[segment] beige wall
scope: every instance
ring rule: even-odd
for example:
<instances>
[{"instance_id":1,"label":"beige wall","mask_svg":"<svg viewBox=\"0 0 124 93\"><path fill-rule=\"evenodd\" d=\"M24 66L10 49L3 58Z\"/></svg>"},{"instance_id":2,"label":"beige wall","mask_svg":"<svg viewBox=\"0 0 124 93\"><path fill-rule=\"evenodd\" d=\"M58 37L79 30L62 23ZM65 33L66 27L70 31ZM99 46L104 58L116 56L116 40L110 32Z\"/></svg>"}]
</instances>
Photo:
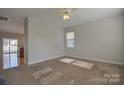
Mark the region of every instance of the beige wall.
<instances>
[{"instance_id":1,"label":"beige wall","mask_svg":"<svg viewBox=\"0 0 124 93\"><path fill-rule=\"evenodd\" d=\"M27 41L28 45L28 64L31 64L43 61L44 60L57 57L65 55L64 54L64 31L54 23L50 23L50 21L48 20L41 20L38 18L29 18L28 21L28 32L27 37L28 37Z\"/></svg>"},{"instance_id":2,"label":"beige wall","mask_svg":"<svg viewBox=\"0 0 124 93\"><path fill-rule=\"evenodd\" d=\"M70 48L66 48L66 50L65 54L68 56L73 56L78 57L91 59L100 60L108 62L123 63L124 63L124 17L123 15L119 15L117 16L111 17L100 20L98 20L94 22L89 23L76 26L68 28L65 29L65 33L67 31L75 31L75 48L69 49Z\"/></svg>"}]
</instances>

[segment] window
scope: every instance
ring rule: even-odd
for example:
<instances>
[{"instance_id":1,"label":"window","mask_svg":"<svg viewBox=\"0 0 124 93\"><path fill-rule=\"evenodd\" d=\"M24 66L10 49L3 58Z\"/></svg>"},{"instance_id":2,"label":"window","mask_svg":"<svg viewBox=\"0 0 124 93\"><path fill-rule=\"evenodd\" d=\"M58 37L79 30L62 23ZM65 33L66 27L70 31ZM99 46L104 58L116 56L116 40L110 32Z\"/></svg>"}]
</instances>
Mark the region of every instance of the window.
<instances>
[{"instance_id":1,"label":"window","mask_svg":"<svg viewBox=\"0 0 124 93\"><path fill-rule=\"evenodd\" d=\"M74 32L67 32L66 35L66 47L69 48L74 48L75 46L75 37Z\"/></svg>"}]
</instances>

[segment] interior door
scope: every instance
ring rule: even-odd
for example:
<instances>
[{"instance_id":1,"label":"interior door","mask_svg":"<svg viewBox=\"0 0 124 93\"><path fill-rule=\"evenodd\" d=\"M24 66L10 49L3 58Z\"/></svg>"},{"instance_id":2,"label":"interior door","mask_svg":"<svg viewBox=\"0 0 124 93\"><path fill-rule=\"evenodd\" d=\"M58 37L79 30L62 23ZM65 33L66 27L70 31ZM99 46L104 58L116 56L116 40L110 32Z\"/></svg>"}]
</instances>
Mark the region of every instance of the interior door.
<instances>
[{"instance_id":1,"label":"interior door","mask_svg":"<svg viewBox=\"0 0 124 93\"><path fill-rule=\"evenodd\" d=\"M6 69L16 67L18 66L18 40L16 39L3 39L3 68Z\"/></svg>"}]
</instances>

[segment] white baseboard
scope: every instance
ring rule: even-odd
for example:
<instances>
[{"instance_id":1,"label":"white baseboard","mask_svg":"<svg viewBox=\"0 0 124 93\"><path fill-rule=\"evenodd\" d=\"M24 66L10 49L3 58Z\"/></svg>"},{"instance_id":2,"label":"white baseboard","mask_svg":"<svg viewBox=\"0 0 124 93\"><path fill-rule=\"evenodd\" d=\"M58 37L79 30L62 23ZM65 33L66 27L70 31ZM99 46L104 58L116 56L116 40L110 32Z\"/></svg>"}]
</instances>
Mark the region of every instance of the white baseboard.
<instances>
[{"instance_id":1,"label":"white baseboard","mask_svg":"<svg viewBox=\"0 0 124 93\"><path fill-rule=\"evenodd\" d=\"M69 57L73 57L83 59L94 61L102 62L107 63L115 64L124 65L124 62L117 62L104 60L91 58L84 57L72 56L66 56ZM57 56L46 58L32 62L28 62L28 65L32 65L33 64L42 62L53 59L65 56L63 55L59 56Z\"/></svg>"},{"instance_id":2,"label":"white baseboard","mask_svg":"<svg viewBox=\"0 0 124 93\"><path fill-rule=\"evenodd\" d=\"M124 65L124 62L117 62L104 60L91 58L82 57L72 56L67 56L69 57L73 57L83 59L88 60L101 62L114 64Z\"/></svg>"},{"instance_id":3,"label":"white baseboard","mask_svg":"<svg viewBox=\"0 0 124 93\"><path fill-rule=\"evenodd\" d=\"M62 56L57 56L46 58L42 59L32 62L28 62L28 65L32 65L33 64L42 62L46 61L57 58L64 56L65 55L60 55Z\"/></svg>"}]
</instances>

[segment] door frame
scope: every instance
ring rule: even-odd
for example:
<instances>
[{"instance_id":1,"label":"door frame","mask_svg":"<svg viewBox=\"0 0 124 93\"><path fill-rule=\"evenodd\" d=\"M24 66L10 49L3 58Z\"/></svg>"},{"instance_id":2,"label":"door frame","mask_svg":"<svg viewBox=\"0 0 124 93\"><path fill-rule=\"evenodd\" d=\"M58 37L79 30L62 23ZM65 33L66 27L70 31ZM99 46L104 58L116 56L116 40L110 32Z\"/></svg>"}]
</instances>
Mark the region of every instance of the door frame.
<instances>
[{"instance_id":1,"label":"door frame","mask_svg":"<svg viewBox=\"0 0 124 93\"><path fill-rule=\"evenodd\" d=\"M18 63L16 64L18 64L17 68L20 64L19 59L19 55L18 42L18 38L2 38L2 51L1 55L2 63L2 70L12 69L10 68L4 69L4 64L3 55L5 54L9 54L9 57L11 53L10 52L10 45L9 47L9 53L4 53L3 50L3 45L4 47L3 40L6 39L13 40L17 40L17 59ZM10 63L10 58L9 61ZM8 43L10 44L10 42ZM14 68L13 66L12 68ZM14 53L14 52L13 51L13 53Z\"/></svg>"}]
</instances>

